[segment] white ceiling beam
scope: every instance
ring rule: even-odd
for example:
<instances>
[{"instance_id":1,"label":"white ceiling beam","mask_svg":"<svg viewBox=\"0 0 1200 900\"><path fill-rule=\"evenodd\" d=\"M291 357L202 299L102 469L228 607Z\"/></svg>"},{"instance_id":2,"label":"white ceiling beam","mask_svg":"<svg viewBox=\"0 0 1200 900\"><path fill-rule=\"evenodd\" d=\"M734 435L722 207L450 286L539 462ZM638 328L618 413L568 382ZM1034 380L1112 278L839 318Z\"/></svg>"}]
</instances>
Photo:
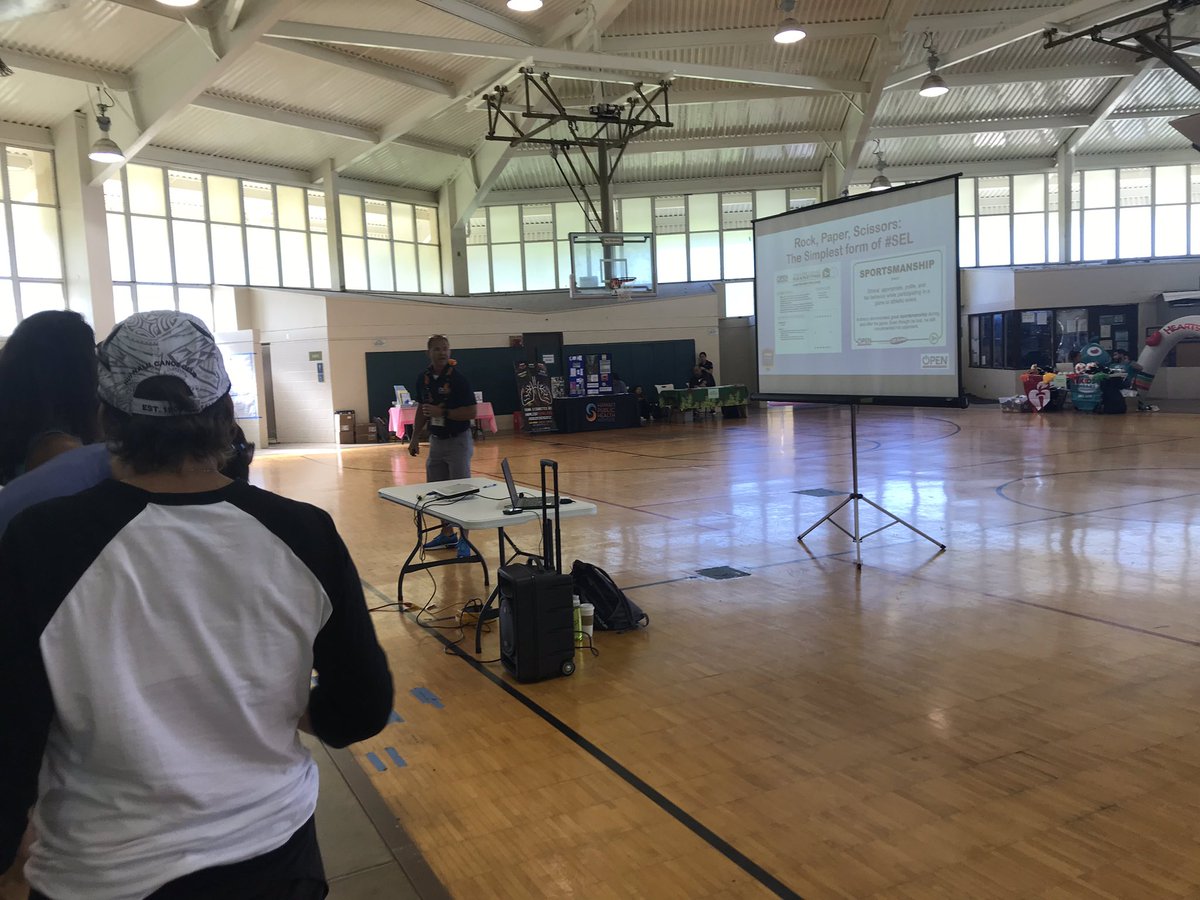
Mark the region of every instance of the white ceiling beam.
<instances>
[{"instance_id":1,"label":"white ceiling beam","mask_svg":"<svg viewBox=\"0 0 1200 900\"><path fill-rule=\"evenodd\" d=\"M1136 74L1124 77L1112 85L1091 113L1093 121L1085 128L1076 131L1067 138L1063 145L1067 152L1074 153L1087 138L1095 133L1098 126L1110 117L1113 112L1141 85L1154 69L1158 68L1161 64L1158 59L1147 59L1138 64Z\"/></svg>"},{"instance_id":2,"label":"white ceiling beam","mask_svg":"<svg viewBox=\"0 0 1200 900\"><path fill-rule=\"evenodd\" d=\"M241 14L244 8L245 0L226 0L223 16L224 24L225 29L231 31L238 25Z\"/></svg>"},{"instance_id":3,"label":"white ceiling beam","mask_svg":"<svg viewBox=\"0 0 1200 900\"><path fill-rule=\"evenodd\" d=\"M1171 119L1182 116L1194 115L1197 109L1193 106L1188 107L1130 110L1116 111L1109 114L1106 119L1114 121L1125 120L1158 119Z\"/></svg>"},{"instance_id":4,"label":"white ceiling beam","mask_svg":"<svg viewBox=\"0 0 1200 900\"><path fill-rule=\"evenodd\" d=\"M299 0L246 0L239 25L228 31L220 21L207 33L198 31L185 22L134 66L132 99L135 124L126 122L121 134L114 136L124 151L127 159L133 158L254 45L273 24L296 5ZM119 170L124 162L96 167L92 184L101 184Z\"/></svg>"},{"instance_id":5,"label":"white ceiling beam","mask_svg":"<svg viewBox=\"0 0 1200 900\"><path fill-rule=\"evenodd\" d=\"M1041 34L1047 26L1047 15L1044 9L991 35L963 46L939 53L940 59L939 71L1032 36ZM1058 22L1065 22L1092 15L1105 7L1122 6L1127 4L1116 4L1111 0L1078 0L1072 3L1054 10L1051 18ZM923 62L898 71L889 78L887 84L891 87L926 76L928 72L928 66ZM1014 16L1024 11L1014 11Z\"/></svg>"},{"instance_id":6,"label":"white ceiling beam","mask_svg":"<svg viewBox=\"0 0 1200 900\"><path fill-rule=\"evenodd\" d=\"M840 132L793 132L684 138L661 140L634 140L627 145L624 155L629 156L644 155L654 153L681 153L705 150L740 149L744 148L796 146L828 143L840 139ZM550 147L536 145L515 147L514 153L516 158L550 155Z\"/></svg>"},{"instance_id":7,"label":"white ceiling beam","mask_svg":"<svg viewBox=\"0 0 1200 900\"><path fill-rule=\"evenodd\" d=\"M1049 129L1054 130L1086 128L1093 123L1093 115L1076 115L1075 116L1033 117L1017 119L894 126L878 126L871 129L869 138L884 140L906 138L983 133L1014 132Z\"/></svg>"},{"instance_id":8,"label":"white ceiling beam","mask_svg":"<svg viewBox=\"0 0 1200 900\"><path fill-rule=\"evenodd\" d=\"M34 148L53 149L53 137L51 129L34 126L29 126L6 122L0 122L0 142L22 145Z\"/></svg>"},{"instance_id":9,"label":"white ceiling beam","mask_svg":"<svg viewBox=\"0 0 1200 900\"><path fill-rule=\"evenodd\" d=\"M600 49L600 41L603 35L630 4L633 0L591 0L590 3L579 6L571 16L564 17L558 24L548 29L541 43L546 46L558 47L563 46L575 49L584 48L594 50Z\"/></svg>"},{"instance_id":10,"label":"white ceiling beam","mask_svg":"<svg viewBox=\"0 0 1200 900\"><path fill-rule=\"evenodd\" d=\"M512 45L410 34L404 34L294 22L280 22L268 31L274 37L415 52L423 52L517 61L534 58L546 65L597 69L609 71L627 71L632 63L629 58L609 54ZM638 59L635 64L638 70L670 77L686 77L726 82L756 84L838 93L864 90L867 86L863 82L740 68L683 63L654 59Z\"/></svg>"},{"instance_id":11,"label":"white ceiling beam","mask_svg":"<svg viewBox=\"0 0 1200 900\"><path fill-rule=\"evenodd\" d=\"M267 122L299 128L351 139L357 141L374 142L378 141L378 133L371 129L348 123L325 119L311 115L225 97L204 92L192 101L193 106Z\"/></svg>"},{"instance_id":12,"label":"white ceiling beam","mask_svg":"<svg viewBox=\"0 0 1200 900\"><path fill-rule=\"evenodd\" d=\"M307 171L278 166L234 160L207 154L165 148L149 145L139 157L143 161L209 173L310 188L313 183Z\"/></svg>"},{"instance_id":13,"label":"white ceiling beam","mask_svg":"<svg viewBox=\"0 0 1200 900\"><path fill-rule=\"evenodd\" d=\"M129 75L115 71L99 69L83 65L36 55L7 47L0 47L0 58L18 73L23 70L91 84L103 84L112 90L126 92L132 90L133 82Z\"/></svg>"},{"instance_id":14,"label":"white ceiling beam","mask_svg":"<svg viewBox=\"0 0 1200 900\"><path fill-rule=\"evenodd\" d=\"M531 45L540 43L541 35L538 30L513 21L502 16L463 0L417 0L422 4L509 38Z\"/></svg>"},{"instance_id":15,"label":"white ceiling beam","mask_svg":"<svg viewBox=\"0 0 1200 900\"><path fill-rule=\"evenodd\" d=\"M338 66L390 81L449 97L458 95L454 85L429 76L411 72L373 60L360 57L314 43L266 37L259 42L274 48Z\"/></svg>"},{"instance_id":16,"label":"white ceiling beam","mask_svg":"<svg viewBox=\"0 0 1200 900\"><path fill-rule=\"evenodd\" d=\"M995 70L969 73L955 73L947 75L947 83L951 88L1044 82L1048 81L1121 78L1136 73L1137 68L1134 64L1123 65L1119 64L1107 65L1095 65L1052 68ZM906 85L889 84L886 89L890 91ZM916 85L906 82L907 89L915 89Z\"/></svg>"}]
</instances>

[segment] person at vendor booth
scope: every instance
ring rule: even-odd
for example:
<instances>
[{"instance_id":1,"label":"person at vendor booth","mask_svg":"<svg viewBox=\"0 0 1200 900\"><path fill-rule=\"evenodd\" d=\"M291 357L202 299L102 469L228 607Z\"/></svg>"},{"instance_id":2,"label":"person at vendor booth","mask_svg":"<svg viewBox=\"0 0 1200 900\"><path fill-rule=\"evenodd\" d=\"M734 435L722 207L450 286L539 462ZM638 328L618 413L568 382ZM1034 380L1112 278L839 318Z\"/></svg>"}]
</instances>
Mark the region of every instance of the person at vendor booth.
<instances>
[{"instance_id":1,"label":"person at vendor booth","mask_svg":"<svg viewBox=\"0 0 1200 900\"><path fill-rule=\"evenodd\" d=\"M429 483L469 478L473 446L470 425L477 412L475 395L468 381L451 358L449 341L444 335L434 335L427 340L427 350L431 365L417 376L416 398L418 402L409 452L414 457L420 454L420 438L427 424L429 428L429 452L426 462L426 476ZM452 525L445 524L440 534L425 545L424 550L455 549L461 558L472 554L465 529L456 540Z\"/></svg>"},{"instance_id":2,"label":"person at vendor booth","mask_svg":"<svg viewBox=\"0 0 1200 900\"><path fill-rule=\"evenodd\" d=\"M701 351L698 355L698 360L697 364L699 367L715 377L714 365L708 358L706 352Z\"/></svg>"},{"instance_id":3,"label":"person at vendor booth","mask_svg":"<svg viewBox=\"0 0 1200 900\"><path fill-rule=\"evenodd\" d=\"M715 386L715 380L711 372L703 368L699 365L694 366L688 382L688 388L711 387Z\"/></svg>"}]
</instances>

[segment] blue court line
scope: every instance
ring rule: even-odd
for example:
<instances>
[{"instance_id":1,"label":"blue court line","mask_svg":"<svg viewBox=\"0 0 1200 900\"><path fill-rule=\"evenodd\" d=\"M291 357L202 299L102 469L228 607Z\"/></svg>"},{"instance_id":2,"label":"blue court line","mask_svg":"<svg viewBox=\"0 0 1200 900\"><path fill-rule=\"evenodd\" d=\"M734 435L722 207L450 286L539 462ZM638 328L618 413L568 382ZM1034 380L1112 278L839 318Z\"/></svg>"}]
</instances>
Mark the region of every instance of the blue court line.
<instances>
[{"instance_id":1,"label":"blue court line","mask_svg":"<svg viewBox=\"0 0 1200 900\"><path fill-rule=\"evenodd\" d=\"M444 709L444 705L429 689L422 687L413 689L409 692L422 703L431 705L438 709Z\"/></svg>"},{"instance_id":2,"label":"blue court line","mask_svg":"<svg viewBox=\"0 0 1200 900\"><path fill-rule=\"evenodd\" d=\"M388 719L388 724L399 723L403 723L404 719L393 709Z\"/></svg>"},{"instance_id":3,"label":"blue court line","mask_svg":"<svg viewBox=\"0 0 1200 900\"><path fill-rule=\"evenodd\" d=\"M408 764L406 762L393 747L386 747L385 751L394 764L398 767L404 767Z\"/></svg>"},{"instance_id":4,"label":"blue court line","mask_svg":"<svg viewBox=\"0 0 1200 900\"><path fill-rule=\"evenodd\" d=\"M366 753L367 760L380 772L386 771L386 766L378 756L378 755L373 752Z\"/></svg>"}]
</instances>

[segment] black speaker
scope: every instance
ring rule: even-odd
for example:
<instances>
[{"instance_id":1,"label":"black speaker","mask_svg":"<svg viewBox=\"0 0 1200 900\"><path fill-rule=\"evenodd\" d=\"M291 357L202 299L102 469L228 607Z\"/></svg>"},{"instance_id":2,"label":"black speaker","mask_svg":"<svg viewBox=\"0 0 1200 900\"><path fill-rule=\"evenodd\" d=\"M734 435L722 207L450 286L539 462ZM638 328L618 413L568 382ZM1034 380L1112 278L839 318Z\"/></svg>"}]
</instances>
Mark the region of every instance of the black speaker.
<instances>
[{"instance_id":1,"label":"black speaker","mask_svg":"<svg viewBox=\"0 0 1200 900\"><path fill-rule=\"evenodd\" d=\"M513 564L500 568L498 575L500 657L502 664L520 682L530 682L574 673L574 649L573 580L571 575L539 569L526 564Z\"/></svg>"}]
</instances>

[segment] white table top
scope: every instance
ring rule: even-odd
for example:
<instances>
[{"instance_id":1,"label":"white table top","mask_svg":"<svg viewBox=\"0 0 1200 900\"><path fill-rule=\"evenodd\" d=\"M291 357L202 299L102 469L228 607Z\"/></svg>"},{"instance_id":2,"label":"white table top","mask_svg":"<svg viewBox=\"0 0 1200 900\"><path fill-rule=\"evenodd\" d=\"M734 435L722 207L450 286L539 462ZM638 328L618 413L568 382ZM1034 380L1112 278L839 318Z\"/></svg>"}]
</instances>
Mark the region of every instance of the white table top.
<instances>
[{"instance_id":1,"label":"white table top","mask_svg":"<svg viewBox=\"0 0 1200 900\"><path fill-rule=\"evenodd\" d=\"M379 489L378 494L381 498L414 510L420 508L429 516L467 529L492 528L505 528L541 520L541 510L530 510L506 515L503 511L510 503L504 479L478 478L454 479L453 484L467 484L480 488L480 492L452 503L430 502L429 492L446 486L448 482L402 485ZM563 497L572 501L559 508L563 518L598 514L596 504L587 501ZM518 491L537 496L541 489L517 484ZM553 509L547 512L553 518Z\"/></svg>"}]
</instances>

